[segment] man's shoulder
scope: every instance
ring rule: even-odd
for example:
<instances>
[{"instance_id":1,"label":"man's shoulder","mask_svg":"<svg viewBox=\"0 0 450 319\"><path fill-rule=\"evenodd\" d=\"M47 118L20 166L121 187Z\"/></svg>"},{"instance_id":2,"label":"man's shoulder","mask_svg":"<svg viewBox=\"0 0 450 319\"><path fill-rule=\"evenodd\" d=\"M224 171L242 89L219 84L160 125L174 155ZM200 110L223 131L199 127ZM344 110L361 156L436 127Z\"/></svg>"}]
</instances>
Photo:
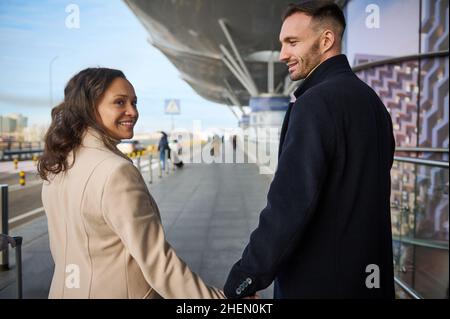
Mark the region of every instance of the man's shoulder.
<instances>
[{"instance_id":1,"label":"man's shoulder","mask_svg":"<svg viewBox=\"0 0 450 319\"><path fill-rule=\"evenodd\" d=\"M350 95L363 95L378 98L374 90L366 83L360 79L357 75L352 72L346 72L330 78L308 89L303 95L298 98L296 102L303 103L313 102L316 104L323 102L322 104L331 104L339 102L346 99Z\"/></svg>"}]
</instances>

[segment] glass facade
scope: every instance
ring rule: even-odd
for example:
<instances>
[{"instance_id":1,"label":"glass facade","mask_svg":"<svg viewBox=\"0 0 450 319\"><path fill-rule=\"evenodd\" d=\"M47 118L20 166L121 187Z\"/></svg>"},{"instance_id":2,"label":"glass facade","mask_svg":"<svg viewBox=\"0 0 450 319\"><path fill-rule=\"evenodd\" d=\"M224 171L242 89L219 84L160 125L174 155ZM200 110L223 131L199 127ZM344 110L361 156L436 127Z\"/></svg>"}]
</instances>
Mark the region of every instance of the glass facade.
<instances>
[{"instance_id":1,"label":"glass facade","mask_svg":"<svg viewBox=\"0 0 450 319\"><path fill-rule=\"evenodd\" d=\"M348 25L344 42L345 51L358 76L375 90L383 101L391 115L397 147L396 158L392 171L391 207L395 273L397 278L423 298L448 298L449 276L449 201L448 197L449 179L448 159L449 135L449 54L449 0L354 0L347 3L345 10ZM399 290L399 297L408 296Z\"/></svg>"}]
</instances>

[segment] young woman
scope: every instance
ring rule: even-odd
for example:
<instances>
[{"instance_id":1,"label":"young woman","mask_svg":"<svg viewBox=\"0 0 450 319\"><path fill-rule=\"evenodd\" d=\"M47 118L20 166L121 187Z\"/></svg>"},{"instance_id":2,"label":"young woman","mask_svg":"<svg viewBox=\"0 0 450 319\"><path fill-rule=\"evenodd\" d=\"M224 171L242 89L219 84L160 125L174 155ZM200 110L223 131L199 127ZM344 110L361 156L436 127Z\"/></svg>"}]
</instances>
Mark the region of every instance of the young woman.
<instances>
[{"instance_id":1,"label":"young woman","mask_svg":"<svg viewBox=\"0 0 450 319\"><path fill-rule=\"evenodd\" d=\"M137 99L133 88L121 71L103 68L89 68L78 73L69 81L65 89L64 102L52 110L52 122L45 138L45 150L38 166L39 175L45 180L42 192L42 200L47 216L51 251L55 264L55 268L49 298L224 298L223 292L207 285L178 257L173 249L166 241L157 205L150 194L139 172L133 165L116 147L120 140L132 138L134 127L138 118Z\"/></svg>"}]
</instances>

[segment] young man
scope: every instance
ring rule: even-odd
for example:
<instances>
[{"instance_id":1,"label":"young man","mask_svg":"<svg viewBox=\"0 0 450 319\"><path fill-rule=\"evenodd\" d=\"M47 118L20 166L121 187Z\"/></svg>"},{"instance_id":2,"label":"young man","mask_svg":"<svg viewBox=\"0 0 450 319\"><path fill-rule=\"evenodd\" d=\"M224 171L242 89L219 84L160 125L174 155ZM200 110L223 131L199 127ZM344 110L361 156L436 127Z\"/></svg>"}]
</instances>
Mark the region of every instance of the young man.
<instances>
[{"instance_id":1,"label":"young man","mask_svg":"<svg viewBox=\"0 0 450 319\"><path fill-rule=\"evenodd\" d=\"M332 2L311 1L289 7L284 17L280 37L281 47L280 60L287 65L291 80L305 80L295 92L296 101L289 106L281 131L278 167L268 193L267 205L261 213L258 227L253 232L240 260L231 269L224 290L227 297L236 298L252 295L268 286L275 280L274 298L394 298L392 243L390 213L390 174L395 146L389 113L377 95L352 72L345 55L341 55L341 43L345 25L345 18L340 8Z\"/></svg>"}]
</instances>

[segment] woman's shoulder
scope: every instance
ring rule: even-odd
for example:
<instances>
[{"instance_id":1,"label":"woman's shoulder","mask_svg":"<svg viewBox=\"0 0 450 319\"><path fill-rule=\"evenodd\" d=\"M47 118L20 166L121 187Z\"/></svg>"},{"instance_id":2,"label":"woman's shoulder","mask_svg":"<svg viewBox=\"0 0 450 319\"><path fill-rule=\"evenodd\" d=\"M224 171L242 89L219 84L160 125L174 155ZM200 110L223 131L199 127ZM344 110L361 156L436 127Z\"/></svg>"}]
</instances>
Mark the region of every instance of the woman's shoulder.
<instances>
[{"instance_id":1,"label":"woman's shoulder","mask_svg":"<svg viewBox=\"0 0 450 319\"><path fill-rule=\"evenodd\" d=\"M74 167L82 168L83 170L87 169L87 170L97 174L103 171L107 175L113 172L123 165L130 168L134 167L133 163L128 159L114 152L107 149L100 149L83 147L79 149L75 157L75 163Z\"/></svg>"},{"instance_id":2,"label":"woman's shoulder","mask_svg":"<svg viewBox=\"0 0 450 319\"><path fill-rule=\"evenodd\" d=\"M140 183L142 178L138 170L132 162L116 154L112 154L104 158L100 161L95 166L90 175L89 181L89 185L94 185L94 187L100 187L100 185L113 185L114 188L119 184L129 183L131 181L135 184Z\"/></svg>"},{"instance_id":3,"label":"woman's shoulder","mask_svg":"<svg viewBox=\"0 0 450 319\"><path fill-rule=\"evenodd\" d=\"M103 159L100 163L99 162L98 169L99 169L107 171L111 173L116 170L122 167L130 169L132 169L136 168L131 161L131 160L125 158L117 154L115 154L111 152L106 156Z\"/></svg>"}]
</instances>

